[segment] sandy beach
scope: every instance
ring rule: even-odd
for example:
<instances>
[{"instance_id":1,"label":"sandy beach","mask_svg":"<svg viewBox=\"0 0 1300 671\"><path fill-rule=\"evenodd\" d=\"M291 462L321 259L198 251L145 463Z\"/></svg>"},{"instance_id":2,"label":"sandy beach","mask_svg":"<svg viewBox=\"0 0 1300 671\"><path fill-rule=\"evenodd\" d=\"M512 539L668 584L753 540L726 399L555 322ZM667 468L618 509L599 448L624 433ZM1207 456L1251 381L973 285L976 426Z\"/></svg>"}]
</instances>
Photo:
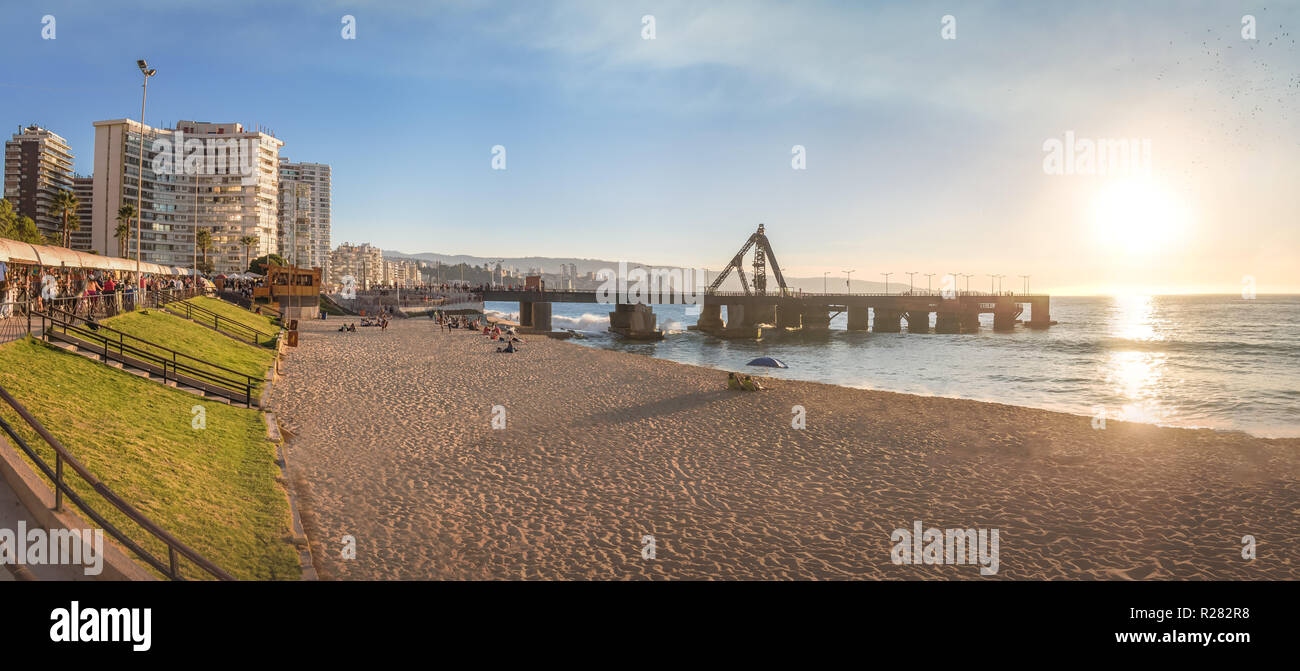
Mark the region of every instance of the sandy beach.
<instances>
[{"instance_id":1,"label":"sandy beach","mask_svg":"<svg viewBox=\"0 0 1300 671\"><path fill-rule=\"evenodd\" d=\"M291 481L322 577L335 579L1300 579L1300 439L1268 440L1241 434L1109 422L1103 431L1092 428L1090 418L984 402L922 397L795 381L767 381L767 392L725 390L725 372L534 337L516 354L498 354L486 338L466 331L441 331L427 319L396 320L387 331L359 327L356 333L338 333L339 319L303 322L300 347L289 350L274 389L272 406L288 436ZM920 520L926 527L999 529L1000 569L994 578L981 577L975 567L891 563L891 532ZM1257 559L1242 559L1242 536L1257 539ZM791 428L793 406L806 408L806 429ZM344 535L356 538L356 559L343 559ZM643 536L653 535L656 558L643 559ZM505 429L493 429L494 405L505 407Z\"/></svg>"}]
</instances>

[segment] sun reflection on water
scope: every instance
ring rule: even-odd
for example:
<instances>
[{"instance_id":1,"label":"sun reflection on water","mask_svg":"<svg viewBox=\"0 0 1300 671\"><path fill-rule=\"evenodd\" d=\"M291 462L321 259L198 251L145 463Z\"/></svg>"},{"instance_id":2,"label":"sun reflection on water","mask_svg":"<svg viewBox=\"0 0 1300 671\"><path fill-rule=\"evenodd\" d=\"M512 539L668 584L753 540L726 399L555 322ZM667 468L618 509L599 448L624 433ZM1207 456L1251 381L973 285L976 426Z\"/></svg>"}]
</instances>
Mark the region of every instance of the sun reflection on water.
<instances>
[{"instance_id":1,"label":"sun reflection on water","mask_svg":"<svg viewBox=\"0 0 1300 671\"><path fill-rule=\"evenodd\" d=\"M1140 422L1159 422L1168 418L1168 412L1160 407L1158 398L1167 356L1161 352L1118 350L1110 352L1106 368L1108 384L1115 394L1125 400L1121 407L1122 419ZM1158 322L1155 316L1152 296L1128 295L1115 297L1112 307L1111 336L1128 341L1153 342L1164 340L1164 336L1157 330Z\"/></svg>"}]
</instances>

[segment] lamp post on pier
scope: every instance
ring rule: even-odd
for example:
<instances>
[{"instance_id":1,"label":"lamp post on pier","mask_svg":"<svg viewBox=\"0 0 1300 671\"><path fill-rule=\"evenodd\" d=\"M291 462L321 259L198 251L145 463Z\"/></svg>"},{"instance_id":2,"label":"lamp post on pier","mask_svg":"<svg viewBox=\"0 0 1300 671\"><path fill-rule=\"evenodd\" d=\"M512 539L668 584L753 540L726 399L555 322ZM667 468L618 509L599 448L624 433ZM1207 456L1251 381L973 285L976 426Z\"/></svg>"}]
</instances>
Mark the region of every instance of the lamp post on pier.
<instances>
[{"instance_id":1,"label":"lamp post on pier","mask_svg":"<svg viewBox=\"0 0 1300 671\"><path fill-rule=\"evenodd\" d=\"M909 277L909 295L914 293L914 284L913 280L915 275L919 273L914 272L908 272L906 273Z\"/></svg>"},{"instance_id":2,"label":"lamp post on pier","mask_svg":"<svg viewBox=\"0 0 1300 671\"><path fill-rule=\"evenodd\" d=\"M879 274L885 277L885 294L889 294L889 276L895 273L891 272L883 272Z\"/></svg>"}]
</instances>

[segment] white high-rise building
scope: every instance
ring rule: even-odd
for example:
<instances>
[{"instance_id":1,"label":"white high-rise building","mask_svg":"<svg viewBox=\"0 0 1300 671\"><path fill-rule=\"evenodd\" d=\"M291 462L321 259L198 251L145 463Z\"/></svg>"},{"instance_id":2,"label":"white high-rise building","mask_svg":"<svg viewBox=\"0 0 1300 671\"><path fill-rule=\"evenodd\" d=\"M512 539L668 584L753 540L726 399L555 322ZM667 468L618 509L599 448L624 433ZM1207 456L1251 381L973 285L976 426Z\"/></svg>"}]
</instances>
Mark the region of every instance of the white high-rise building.
<instances>
[{"instance_id":1,"label":"white high-rise building","mask_svg":"<svg viewBox=\"0 0 1300 671\"><path fill-rule=\"evenodd\" d=\"M216 273L229 273L245 271L248 259L278 251L279 152L284 142L262 131L245 131L241 124L178 121L174 129L156 129L129 119L95 121L95 149L91 247L100 250L117 250L115 231L120 206L137 202L141 130L144 134L141 249L140 260L173 266L190 267L205 254L194 245L196 229L205 228L212 232L212 247L205 255ZM133 223L126 245L128 258L135 258L136 236ZM256 240L248 247L242 241L247 235Z\"/></svg>"},{"instance_id":2,"label":"white high-rise building","mask_svg":"<svg viewBox=\"0 0 1300 671\"><path fill-rule=\"evenodd\" d=\"M329 278L331 214L331 168L328 164L291 162L281 156L279 166L279 253L287 261L303 267L318 267L322 269L322 277Z\"/></svg>"}]
</instances>

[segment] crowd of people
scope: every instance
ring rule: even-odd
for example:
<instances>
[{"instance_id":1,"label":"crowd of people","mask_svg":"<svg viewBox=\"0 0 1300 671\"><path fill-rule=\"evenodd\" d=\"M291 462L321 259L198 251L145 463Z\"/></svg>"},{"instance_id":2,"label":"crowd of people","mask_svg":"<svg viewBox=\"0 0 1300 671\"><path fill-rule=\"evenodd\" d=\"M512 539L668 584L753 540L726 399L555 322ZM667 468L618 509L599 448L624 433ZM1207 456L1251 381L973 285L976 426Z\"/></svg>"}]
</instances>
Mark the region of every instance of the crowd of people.
<instances>
[{"instance_id":1,"label":"crowd of people","mask_svg":"<svg viewBox=\"0 0 1300 671\"><path fill-rule=\"evenodd\" d=\"M0 318L12 318L20 305L41 313L52 307L75 314L109 316L134 308L136 292L172 291L183 292L197 287L206 288L199 279L188 276L158 276L143 274L138 284L132 281L133 272L76 268L60 268L33 266L22 266L0 262Z\"/></svg>"},{"instance_id":2,"label":"crowd of people","mask_svg":"<svg viewBox=\"0 0 1300 671\"><path fill-rule=\"evenodd\" d=\"M381 331L385 331L395 313L389 308L385 308L378 315L370 316L363 316L360 325L362 327L378 327ZM356 322L346 323L337 330L340 332L355 332L357 327Z\"/></svg>"},{"instance_id":3,"label":"crowd of people","mask_svg":"<svg viewBox=\"0 0 1300 671\"><path fill-rule=\"evenodd\" d=\"M445 329L449 334L453 328L479 334L498 344L495 352L504 353L515 353L526 341L520 338L514 326L507 325L503 330L501 324L490 322L485 317L464 315L451 315L439 310L428 312L429 319L436 322L440 332Z\"/></svg>"}]
</instances>

